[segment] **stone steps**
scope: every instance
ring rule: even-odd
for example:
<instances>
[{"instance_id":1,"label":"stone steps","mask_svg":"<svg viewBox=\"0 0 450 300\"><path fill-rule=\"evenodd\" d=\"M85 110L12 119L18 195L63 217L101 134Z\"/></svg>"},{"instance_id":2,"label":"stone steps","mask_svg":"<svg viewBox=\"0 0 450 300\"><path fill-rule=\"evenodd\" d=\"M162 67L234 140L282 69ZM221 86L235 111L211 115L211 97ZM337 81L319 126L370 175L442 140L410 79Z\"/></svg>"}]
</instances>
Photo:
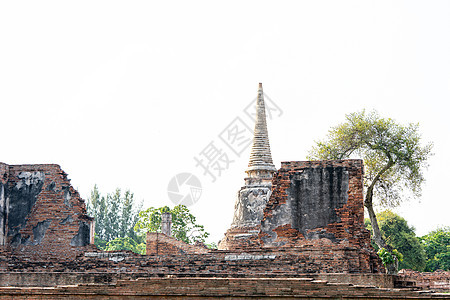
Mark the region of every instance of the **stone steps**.
<instances>
[{"instance_id":1,"label":"stone steps","mask_svg":"<svg viewBox=\"0 0 450 300\"><path fill-rule=\"evenodd\" d=\"M201 297L216 298L220 297L259 298L293 298L316 299L450 299L450 294L425 293L411 290L394 288L390 289L377 288L372 286L362 285L354 285L346 283L330 283L324 280L315 280L310 278L185 278L142 278L135 280L120 280L115 284L111 285L101 284L85 284L47 288L28 287L30 288L6 287L0 288L0 299L10 298L19 299L30 298L31 294L35 298L57 299L67 297L73 299L89 298L94 299L108 299L118 297L125 298L156 297Z\"/></svg>"}]
</instances>

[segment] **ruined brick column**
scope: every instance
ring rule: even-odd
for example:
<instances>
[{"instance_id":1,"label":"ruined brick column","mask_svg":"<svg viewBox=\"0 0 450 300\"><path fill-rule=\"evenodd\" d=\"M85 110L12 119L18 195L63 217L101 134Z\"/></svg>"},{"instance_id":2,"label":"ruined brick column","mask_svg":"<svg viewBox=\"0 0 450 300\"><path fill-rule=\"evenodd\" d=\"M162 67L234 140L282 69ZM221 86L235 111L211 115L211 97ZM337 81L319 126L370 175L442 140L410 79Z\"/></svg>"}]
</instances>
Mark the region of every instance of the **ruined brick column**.
<instances>
[{"instance_id":1,"label":"ruined brick column","mask_svg":"<svg viewBox=\"0 0 450 300\"><path fill-rule=\"evenodd\" d=\"M172 219L172 215L170 212L166 212L161 214L161 232L166 235L169 236L171 236L171 229Z\"/></svg>"},{"instance_id":2,"label":"ruined brick column","mask_svg":"<svg viewBox=\"0 0 450 300\"><path fill-rule=\"evenodd\" d=\"M256 108L256 120L254 132L254 136L248 168L246 171L248 177L245 180L245 184L238 193L235 205L235 209L233 221L231 227L227 232L224 239L219 244L219 249L230 250L250 248L259 246L259 240L258 236L263 216L263 211L270 196L272 184L272 178L276 170L272 160L268 135L265 111L264 96L261 82L259 84Z\"/></svg>"}]
</instances>

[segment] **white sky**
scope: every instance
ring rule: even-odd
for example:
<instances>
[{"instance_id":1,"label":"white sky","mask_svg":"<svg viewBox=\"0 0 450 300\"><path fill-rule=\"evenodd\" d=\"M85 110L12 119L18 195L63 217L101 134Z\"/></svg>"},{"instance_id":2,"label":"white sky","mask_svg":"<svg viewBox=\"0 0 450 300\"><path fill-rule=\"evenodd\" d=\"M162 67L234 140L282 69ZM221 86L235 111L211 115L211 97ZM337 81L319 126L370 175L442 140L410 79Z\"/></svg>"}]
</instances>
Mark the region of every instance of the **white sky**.
<instances>
[{"instance_id":1,"label":"white sky","mask_svg":"<svg viewBox=\"0 0 450 300\"><path fill-rule=\"evenodd\" d=\"M400 123L420 122L423 140L435 143L422 199L404 204L398 211L422 235L440 225L450 226L449 212L448 173L450 146L449 104L450 96L450 1L364 1L229 1L225 2L195 1L1 1L0 6L0 118L1 124L0 161L9 164L38 163L59 163L85 199L96 182L103 193L112 192L116 186L133 191L137 199L145 199L145 206L172 205L167 194L168 182L177 173L188 172L198 175L203 187L202 197L190 209L212 235L211 241L218 241L231 223L236 192L242 185L249 154L249 148L239 157L225 148L218 136L237 116L253 127L242 111L256 96L258 81L263 83L265 92L283 111L282 115L269 121L268 125L274 162L278 168L281 161L304 160L314 141L324 137L330 127L344 120L345 114L363 109L377 109L382 116L391 117ZM212 141L234 160L214 183L196 167L194 158Z\"/></svg>"}]
</instances>

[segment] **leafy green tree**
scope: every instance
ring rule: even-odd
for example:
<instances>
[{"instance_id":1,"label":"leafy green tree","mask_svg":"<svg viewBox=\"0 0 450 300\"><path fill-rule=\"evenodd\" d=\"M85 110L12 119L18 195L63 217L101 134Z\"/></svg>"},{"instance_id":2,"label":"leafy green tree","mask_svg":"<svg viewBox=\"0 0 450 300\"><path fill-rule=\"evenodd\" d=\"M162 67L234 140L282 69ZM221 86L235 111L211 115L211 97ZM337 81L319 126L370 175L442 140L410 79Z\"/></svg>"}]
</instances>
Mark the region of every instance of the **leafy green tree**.
<instances>
[{"instance_id":1,"label":"leafy green tree","mask_svg":"<svg viewBox=\"0 0 450 300\"><path fill-rule=\"evenodd\" d=\"M420 239L425 249L426 255L426 265L425 270L430 272L434 271L438 269L446 270L446 271L450 270L450 227L444 227L433 231L422 237Z\"/></svg>"},{"instance_id":2,"label":"leafy green tree","mask_svg":"<svg viewBox=\"0 0 450 300\"><path fill-rule=\"evenodd\" d=\"M408 190L413 197L419 197L421 193L421 187L424 180L423 171L427 166L427 160L431 154L432 144L421 145L421 138L418 124L401 125L389 118L382 118L374 111L367 114L364 111L348 114L344 123L330 129L327 140L317 142L310 152L309 159L323 159L327 160L353 158L363 158L365 166L364 182L365 188L365 196L364 203L371 221L374 242L381 248L392 250L383 238L379 226L374 209L374 199L378 200L379 204L389 207L396 207L405 195L404 190Z\"/></svg>"},{"instance_id":3,"label":"leafy green tree","mask_svg":"<svg viewBox=\"0 0 450 300\"><path fill-rule=\"evenodd\" d=\"M97 186L95 185L87 202L87 213L95 218L95 245L101 249L105 249L107 247L107 243L118 238L130 238L139 244L143 242L144 238L143 236L138 234L134 231L134 227L137 222L139 216L138 214L142 204L136 204L134 200L134 195L129 190L122 194L120 189L116 189L114 193L103 196L100 193Z\"/></svg>"},{"instance_id":4,"label":"leafy green tree","mask_svg":"<svg viewBox=\"0 0 450 300\"><path fill-rule=\"evenodd\" d=\"M186 206L182 205L178 205L171 209L167 206L157 208L151 207L139 213L139 219L134 229L138 232L161 232L161 215L165 212L170 212L172 215L172 236L177 239L193 245L196 241L205 242L205 239L210 235L205 230L203 225L196 224L196 218L190 212Z\"/></svg>"},{"instance_id":5,"label":"leafy green tree","mask_svg":"<svg viewBox=\"0 0 450 300\"><path fill-rule=\"evenodd\" d=\"M134 252L139 254L143 254L143 256L146 252L146 247L145 243L139 243L135 240L127 236L125 237L120 237L108 242L104 248L103 250L110 251L126 250Z\"/></svg>"},{"instance_id":6,"label":"leafy green tree","mask_svg":"<svg viewBox=\"0 0 450 300\"><path fill-rule=\"evenodd\" d=\"M377 213L377 217L382 235L383 238L390 247L391 249L398 250L402 255L403 260L399 261L398 267L401 269L412 269L418 271L423 271L426 264L426 254L423 246L415 233L414 228L408 225L406 220L398 215L389 210Z\"/></svg>"}]
</instances>

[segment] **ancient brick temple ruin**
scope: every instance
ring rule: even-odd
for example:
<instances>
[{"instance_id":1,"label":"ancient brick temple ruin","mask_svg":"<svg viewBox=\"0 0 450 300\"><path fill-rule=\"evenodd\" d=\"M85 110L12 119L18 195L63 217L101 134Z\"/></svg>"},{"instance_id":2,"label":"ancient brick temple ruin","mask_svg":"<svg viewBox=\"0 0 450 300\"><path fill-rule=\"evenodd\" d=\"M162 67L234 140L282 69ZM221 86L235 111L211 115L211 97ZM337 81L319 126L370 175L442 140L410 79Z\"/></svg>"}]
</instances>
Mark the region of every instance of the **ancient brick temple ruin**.
<instances>
[{"instance_id":1,"label":"ancient brick temple ruin","mask_svg":"<svg viewBox=\"0 0 450 300\"><path fill-rule=\"evenodd\" d=\"M364 225L363 190L363 164L361 160L283 162L278 172L272 161L266 121L263 89L260 83L257 100L257 114L252 148L244 186L238 192L232 226L226 233L225 237L219 244L219 249L237 251L256 249L276 251L281 250L290 252L297 257L307 255L308 266L303 272L381 273L383 269L381 262L370 244L370 235Z\"/></svg>"},{"instance_id":2,"label":"ancient brick temple ruin","mask_svg":"<svg viewBox=\"0 0 450 300\"><path fill-rule=\"evenodd\" d=\"M256 122L250 159L244 186L238 191L233 221L219 245L219 249L208 249L203 245L189 245L170 236L170 215L164 215L162 233L147 233L147 254L140 255L125 251L104 252L93 246L93 219L86 215L85 203L71 185L66 173L57 165L7 165L0 162L0 299L22 298L45 299L128 298L165 297L245 297L269 298L292 297L321 299L338 298L390 299L394 298L411 299L421 298L450 299L450 294L422 294L414 289L419 275L392 276L384 274L384 268L370 244L370 233L364 228L363 195L363 164L361 160L315 161L301 161L283 162L278 170L274 166L271 155L266 120L263 89L261 83L258 89ZM450 286L450 274L441 273L438 279ZM435 287L431 274L421 286Z\"/></svg>"}]
</instances>

